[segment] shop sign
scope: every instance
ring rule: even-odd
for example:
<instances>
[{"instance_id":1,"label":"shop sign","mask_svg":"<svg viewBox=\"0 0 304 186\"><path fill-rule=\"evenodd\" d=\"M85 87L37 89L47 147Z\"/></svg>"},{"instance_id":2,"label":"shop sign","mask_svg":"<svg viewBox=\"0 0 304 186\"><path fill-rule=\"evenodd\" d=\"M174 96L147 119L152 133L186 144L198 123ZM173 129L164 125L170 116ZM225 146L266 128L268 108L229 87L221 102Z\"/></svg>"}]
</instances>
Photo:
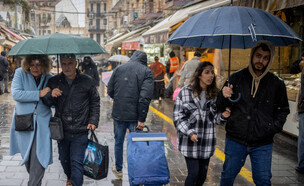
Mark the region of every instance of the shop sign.
<instances>
[{"instance_id":1,"label":"shop sign","mask_svg":"<svg viewBox=\"0 0 304 186\"><path fill-rule=\"evenodd\" d=\"M168 32L161 32L163 33L151 34L153 35L144 36L145 44L155 44L166 43L166 41L168 38Z\"/></svg>"},{"instance_id":2,"label":"shop sign","mask_svg":"<svg viewBox=\"0 0 304 186\"><path fill-rule=\"evenodd\" d=\"M130 42L122 43L122 49L125 50L138 50L139 48L139 41L135 41L137 42Z\"/></svg>"}]
</instances>

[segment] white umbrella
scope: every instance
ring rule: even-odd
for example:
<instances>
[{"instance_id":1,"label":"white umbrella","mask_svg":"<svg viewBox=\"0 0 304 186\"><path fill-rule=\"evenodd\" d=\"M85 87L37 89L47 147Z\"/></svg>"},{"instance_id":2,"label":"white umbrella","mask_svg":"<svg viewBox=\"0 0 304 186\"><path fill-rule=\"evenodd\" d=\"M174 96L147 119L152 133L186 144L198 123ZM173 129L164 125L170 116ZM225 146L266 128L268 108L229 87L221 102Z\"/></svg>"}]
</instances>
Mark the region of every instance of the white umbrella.
<instances>
[{"instance_id":1,"label":"white umbrella","mask_svg":"<svg viewBox=\"0 0 304 186\"><path fill-rule=\"evenodd\" d=\"M128 56L122 55L113 55L115 56L111 56L108 60L109 61L115 62L124 63L128 62L130 59Z\"/></svg>"}]
</instances>

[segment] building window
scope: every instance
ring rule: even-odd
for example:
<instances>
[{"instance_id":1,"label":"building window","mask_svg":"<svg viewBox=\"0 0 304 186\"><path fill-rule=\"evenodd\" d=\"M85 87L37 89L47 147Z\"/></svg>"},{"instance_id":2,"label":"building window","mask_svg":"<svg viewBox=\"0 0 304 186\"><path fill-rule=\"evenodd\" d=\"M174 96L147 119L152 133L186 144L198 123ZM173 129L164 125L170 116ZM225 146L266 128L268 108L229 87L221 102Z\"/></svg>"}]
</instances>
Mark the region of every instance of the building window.
<instances>
[{"instance_id":1,"label":"building window","mask_svg":"<svg viewBox=\"0 0 304 186\"><path fill-rule=\"evenodd\" d=\"M93 34L90 34L90 38L93 39Z\"/></svg>"},{"instance_id":2,"label":"building window","mask_svg":"<svg viewBox=\"0 0 304 186\"><path fill-rule=\"evenodd\" d=\"M149 13L153 13L154 11L154 5L153 0L149 0Z\"/></svg>"},{"instance_id":3,"label":"building window","mask_svg":"<svg viewBox=\"0 0 304 186\"><path fill-rule=\"evenodd\" d=\"M51 22L51 15L52 14L48 13L48 17L47 21L48 23Z\"/></svg>"},{"instance_id":4,"label":"building window","mask_svg":"<svg viewBox=\"0 0 304 186\"><path fill-rule=\"evenodd\" d=\"M51 34L51 30L48 30L48 34Z\"/></svg>"},{"instance_id":5,"label":"building window","mask_svg":"<svg viewBox=\"0 0 304 186\"><path fill-rule=\"evenodd\" d=\"M103 19L103 24L106 25L107 25L107 19Z\"/></svg>"},{"instance_id":6,"label":"building window","mask_svg":"<svg viewBox=\"0 0 304 186\"><path fill-rule=\"evenodd\" d=\"M44 12L42 19L42 22L45 23L47 22L47 16Z\"/></svg>"},{"instance_id":7,"label":"building window","mask_svg":"<svg viewBox=\"0 0 304 186\"><path fill-rule=\"evenodd\" d=\"M96 39L98 44L100 44L100 34L96 34Z\"/></svg>"},{"instance_id":8,"label":"building window","mask_svg":"<svg viewBox=\"0 0 304 186\"><path fill-rule=\"evenodd\" d=\"M106 3L104 3L104 12L106 12L107 8L106 7Z\"/></svg>"},{"instance_id":9,"label":"building window","mask_svg":"<svg viewBox=\"0 0 304 186\"><path fill-rule=\"evenodd\" d=\"M93 12L93 3L91 3L91 12Z\"/></svg>"},{"instance_id":10,"label":"building window","mask_svg":"<svg viewBox=\"0 0 304 186\"><path fill-rule=\"evenodd\" d=\"M41 35L41 30L39 30L39 35Z\"/></svg>"},{"instance_id":11,"label":"building window","mask_svg":"<svg viewBox=\"0 0 304 186\"><path fill-rule=\"evenodd\" d=\"M97 4L97 14L100 14L100 4Z\"/></svg>"},{"instance_id":12,"label":"building window","mask_svg":"<svg viewBox=\"0 0 304 186\"><path fill-rule=\"evenodd\" d=\"M96 29L99 30L100 28L100 19L96 19Z\"/></svg>"}]
</instances>

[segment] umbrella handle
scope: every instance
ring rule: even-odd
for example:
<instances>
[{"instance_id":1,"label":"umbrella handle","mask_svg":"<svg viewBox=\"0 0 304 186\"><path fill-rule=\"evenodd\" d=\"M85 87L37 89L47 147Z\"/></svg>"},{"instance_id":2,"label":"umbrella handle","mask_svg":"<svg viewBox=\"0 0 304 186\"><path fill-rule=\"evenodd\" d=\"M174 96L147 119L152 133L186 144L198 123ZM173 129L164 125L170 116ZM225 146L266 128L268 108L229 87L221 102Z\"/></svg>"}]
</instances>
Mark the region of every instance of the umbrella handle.
<instances>
[{"instance_id":1,"label":"umbrella handle","mask_svg":"<svg viewBox=\"0 0 304 186\"><path fill-rule=\"evenodd\" d=\"M234 100L233 99L229 97L228 100L233 103L235 103L239 101L241 97L241 93L238 93L238 97Z\"/></svg>"}]
</instances>

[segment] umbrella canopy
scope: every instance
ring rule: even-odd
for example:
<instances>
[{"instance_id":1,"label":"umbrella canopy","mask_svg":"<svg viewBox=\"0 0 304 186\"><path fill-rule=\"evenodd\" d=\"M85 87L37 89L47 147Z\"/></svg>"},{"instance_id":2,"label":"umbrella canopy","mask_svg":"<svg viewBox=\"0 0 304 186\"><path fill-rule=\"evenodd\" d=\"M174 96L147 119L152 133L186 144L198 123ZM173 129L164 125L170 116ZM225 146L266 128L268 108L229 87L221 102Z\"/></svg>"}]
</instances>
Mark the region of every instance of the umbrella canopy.
<instances>
[{"instance_id":1,"label":"umbrella canopy","mask_svg":"<svg viewBox=\"0 0 304 186\"><path fill-rule=\"evenodd\" d=\"M8 54L8 56L21 56L35 54L44 54L48 55L65 54L71 54L71 53L80 55L83 54L95 54L106 53L106 50L101 47L97 42L90 38L83 37L64 34L58 33L54 33L54 34L42 36L34 38L27 40L23 40L19 42L12 48Z\"/></svg>"},{"instance_id":2,"label":"umbrella canopy","mask_svg":"<svg viewBox=\"0 0 304 186\"><path fill-rule=\"evenodd\" d=\"M299 42L301 39L287 24L277 17L263 10L259 9L237 6L227 6L212 9L205 11L199 13L190 18L185 22L172 34L168 40L169 43L184 46L189 46L201 48L217 48L221 49L226 48L241 48L243 49L250 48L259 40L267 40L273 42L275 46L285 46ZM230 38L231 36L231 47L229 47Z\"/></svg>"},{"instance_id":3,"label":"umbrella canopy","mask_svg":"<svg viewBox=\"0 0 304 186\"><path fill-rule=\"evenodd\" d=\"M111 56L108 60L108 61L121 63L125 63L129 61L131 59L127 56L123 55L115 55Z\"/></svg>"}]
</instances>

